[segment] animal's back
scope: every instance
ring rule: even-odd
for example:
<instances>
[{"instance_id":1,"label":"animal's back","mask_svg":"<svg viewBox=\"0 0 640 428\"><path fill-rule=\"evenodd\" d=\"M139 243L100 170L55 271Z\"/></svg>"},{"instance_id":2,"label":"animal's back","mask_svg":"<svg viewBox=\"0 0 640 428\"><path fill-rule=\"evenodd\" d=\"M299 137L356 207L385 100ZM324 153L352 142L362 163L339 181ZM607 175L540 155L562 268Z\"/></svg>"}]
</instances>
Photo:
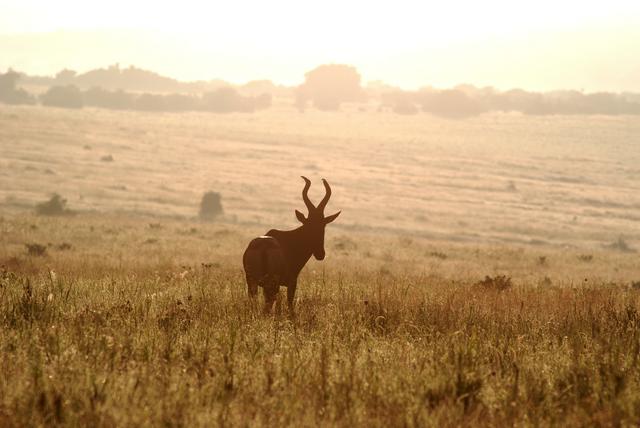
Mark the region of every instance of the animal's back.
<instances>
[{"instance_id":1,"label":"animal's back","mask_svg":"<svg viewBox=\"0 0 640 428\"><path fill-rule=\"evenodd\" d=\"M243 257L243 265L247 277L252 279L263 285L262 282L268 279L272 281L281 281L284 273L284 260L281 246L276 239L270 236L261 236L252 240L245 251Z\"/></svg>"}]
</instances>

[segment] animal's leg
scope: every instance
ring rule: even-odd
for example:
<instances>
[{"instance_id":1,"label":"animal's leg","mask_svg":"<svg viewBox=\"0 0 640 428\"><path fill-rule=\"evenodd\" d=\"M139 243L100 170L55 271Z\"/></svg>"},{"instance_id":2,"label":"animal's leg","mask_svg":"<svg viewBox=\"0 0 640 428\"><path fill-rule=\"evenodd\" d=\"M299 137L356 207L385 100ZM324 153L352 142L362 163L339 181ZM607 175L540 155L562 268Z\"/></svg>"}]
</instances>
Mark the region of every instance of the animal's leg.
<instances>
[{"instance_id":1,"label":"animal's leg","mask_svg":"<svg viewBox=\"0 0 640 428\"><path fill-rule=\"evenodd\" d=\"M248 296L253 299L257 296L258 290L258 283L252 278L251 278L249 274L246 274L246 280L248 288Z\"/></svg>"},{"instance_id":2,"label":"animal's leg","mask_svg":"<svg viewBox=\"0 0 640 428\"><path fill-rule=\"evenodd\" d=\"M281 296L279 292L276 294L275 305L275 312L278 316L279 315L282 313Z\"/></svg>"},{"instance_id":3,"label":"animal's leg","mask_svg":"<svg viewBox=\"0 0 640 428\"><path fill-rule=\"evenodd\" d=\"M265 300L265 304L264 313L267 314L271 313L272 308L277 296L278 292L278 287L270 283L266 283L268 284L264 284L263 289Z\"/></svg>"},{"instance_id":4,"label":"animal's leg","mask_svg":"<svg viewBox=\"0 0 640 428\"><path fill-rule=\"evenodd\" d=\"M289 311L292 315L294 311L294 300L297 284L297 279L292 280L287 286L287 299Z\"/></svg>"}]
</instances>

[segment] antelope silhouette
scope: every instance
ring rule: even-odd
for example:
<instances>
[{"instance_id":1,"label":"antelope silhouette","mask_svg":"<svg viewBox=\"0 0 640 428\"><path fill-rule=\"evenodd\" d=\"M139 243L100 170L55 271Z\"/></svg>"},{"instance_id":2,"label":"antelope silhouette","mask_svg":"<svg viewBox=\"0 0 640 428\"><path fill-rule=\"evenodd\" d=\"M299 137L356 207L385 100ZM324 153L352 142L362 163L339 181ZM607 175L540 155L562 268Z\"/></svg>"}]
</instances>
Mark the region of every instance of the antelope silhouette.
<instances>
[{"instance_id":1,"label":"antelope silhouette","mask_svg":"<svg viewBox=\"0 0 640 428\"><path fill-rule=\"evenodd\" d=\"M335 220L341 212L325 217L324 210L331 196L331 188L326 180L322 179L326 192L324 197L317 207L313 205L308 196L308 191L311 185L310 180L302 175L305 185L301 194L308 211L307 218L300 211L295 210L296 217L303 225L295 229L286 231L271 229L266 234L252 240L245 251L243 257L243 263L248 289L249 297L254 298L258 292L258 287L262 287L265 299L265 313L269 313L277 297L280 285L287 287L287 299L289 310L293 314L297 280L300 272L312 255L318 260L323 260L325 256L324 244L325 226Z\"/></svg>"}]
</instances>

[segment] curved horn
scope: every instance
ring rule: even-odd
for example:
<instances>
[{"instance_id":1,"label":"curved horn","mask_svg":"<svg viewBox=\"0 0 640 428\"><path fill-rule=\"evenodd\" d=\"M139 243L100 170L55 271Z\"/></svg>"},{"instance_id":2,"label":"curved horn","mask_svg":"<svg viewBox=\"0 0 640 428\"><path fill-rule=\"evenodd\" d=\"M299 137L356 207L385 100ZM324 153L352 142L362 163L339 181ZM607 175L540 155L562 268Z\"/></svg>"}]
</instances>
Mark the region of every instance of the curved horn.
<instances>
[{"instance_id":1,"label":"curved horn","mask_svg":"<svg viewBox=\"0 0 640 428\"><path fill-rule=\"evenodd\" d=\"M305 181L305 185L302 192L302 197L304 202L306 206L309 211L310 212L315 209L315 207L308 197L308 191L311 185L311 183L309 179L303 176L300 177Z\"/></svg>"},{"instance_id":2,"label":"curved horn","mask_svg":"<svg viewBox=\"0 0 640 428\"><path fill-rule=\"evenodd\" d=\"M323 178L322 181L324 185L325 189L326 192L324 197L317 207L320 211L324 210L331 196L331 189L327 181Z\"/></svg>"}]
</instances>

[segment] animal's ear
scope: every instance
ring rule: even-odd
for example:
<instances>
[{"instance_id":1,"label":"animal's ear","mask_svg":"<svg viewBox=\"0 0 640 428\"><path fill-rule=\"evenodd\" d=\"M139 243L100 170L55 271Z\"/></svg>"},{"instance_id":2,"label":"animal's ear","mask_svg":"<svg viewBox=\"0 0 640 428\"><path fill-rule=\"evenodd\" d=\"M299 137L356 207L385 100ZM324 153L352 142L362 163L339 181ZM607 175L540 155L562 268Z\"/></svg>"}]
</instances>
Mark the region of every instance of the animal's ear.
<instances>
[{"instance_id":1,"label":"animal's ear","mask_svg":"<svg viewBox=\"0 0 640 428\"><path fill-rule=\"evenodd\" d=\"M332 215L325 217L324 220L325 224L328 224L332 222L340 215L341 211L338 212Z\"/></svg>"},{"instance_id":2,"label":"animal's ear","mask_svg":"<svg viewBox=\"0 0 640 428\"><path fill-rule=\"evenodd\" d=\"M300 211L296 210L295 209L295 213L297 218L301 223L305 224L307 221L307 220L303 214Z\"/></svg>"}]
</instances>

